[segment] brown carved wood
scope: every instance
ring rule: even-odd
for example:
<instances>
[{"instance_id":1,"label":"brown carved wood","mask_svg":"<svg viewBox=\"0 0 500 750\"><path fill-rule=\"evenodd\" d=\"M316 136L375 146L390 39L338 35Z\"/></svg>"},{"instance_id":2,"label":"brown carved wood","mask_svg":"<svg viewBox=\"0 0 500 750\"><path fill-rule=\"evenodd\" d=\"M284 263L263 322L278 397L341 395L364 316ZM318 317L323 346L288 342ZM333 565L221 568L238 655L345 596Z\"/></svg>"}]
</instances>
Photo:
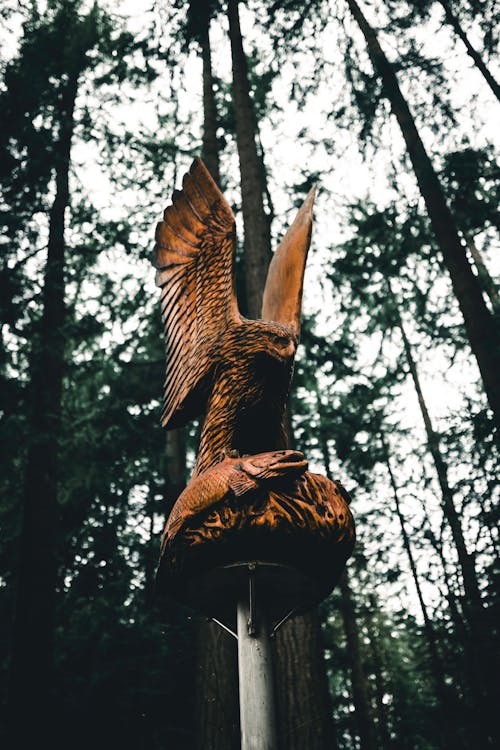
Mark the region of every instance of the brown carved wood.
<instances>
[{"instance_id":1,"label":"brown carved wood","mask_svg":"<svg viewBox=\"0 0 500 750\"><path fill-rule=\"evenodd\" d=\"M167 369L162 424L168 428L178 427L197 415L205 413L196 465L192 479L177 501L165 527L158 578L171 588L181 590L184 582L201 570L255 558L293 566L314 579L324 594L334 586L354 545L354 525L344 489L337 483L307 471L307 462L299 451L287 451L283 417L300 330L300 315L304 270L311 237L314 190L308 196L278 248L269 267L260 320L247 320L239 312L234 286L235 220L230 208L200 159L196 159L157 227L154 260L161 297L166 346Z\"/></svg>"},{"instance_id":2,"label":"brown carved wood","mask_svg":"<svg viewBox=\"0 0 500 750\"><path fill-rule=\"evenodd\" d=\"M247 494L253 494L262 487L302 474L307 469L307 462L299 451L283 450L242 457L237 456L227 457L192 481L178 499L168 518L161 548L171 541L180 529L188 523L195 523L199 514L208 512L215 506L223 503L232 497L241 498Z\"/></svg>"},{"instance_id":3,"label":"brown carved wood","mask_svg":"<svg viewBox=\"0 0 500 750\"><path fill-rule=\"evenodd\" d=\"M182 528L170 536L168 523L165 533L159 569L162 578L175 587L176 583L205 570L207 566L226 565L240 560L256 558L297 567L317 583L324 596L336 583L353 548L355 539L354 524L347 500L347 494L341 485L322 476L306 471L299 477L282 478L273 489L265 488L272 480L239 497L228 489L222 499L193 515L186 514Z\"/></svg>"}]
</instances>

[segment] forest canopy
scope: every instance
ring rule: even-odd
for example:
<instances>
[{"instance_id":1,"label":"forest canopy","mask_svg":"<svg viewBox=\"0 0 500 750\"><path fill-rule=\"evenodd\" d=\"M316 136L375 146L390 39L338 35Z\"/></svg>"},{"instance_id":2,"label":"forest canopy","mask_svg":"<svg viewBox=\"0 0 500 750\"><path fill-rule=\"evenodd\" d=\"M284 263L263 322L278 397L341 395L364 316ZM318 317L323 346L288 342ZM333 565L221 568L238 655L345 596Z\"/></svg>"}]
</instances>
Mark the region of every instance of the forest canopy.
<instances>
[{"instance_id":1,"label":"forest canopy","mask_svg":"<svg viewBox=\"0 0 500 750\"><path fill-rule=\"evenodd\" d=\"M187 608L155 597L154 579L164 521L192 470L200 425L165 433L159 425L165 367L158 294L150 261L155 225L195 155L200 155L230 202L238 223L237 288L241 310L257 318L269 258L312 185L318 185L313 236L305 283L302 333L290 398L289 436L317 471L342 482L352 496L358 543L339 587L314 613L287 623L277 641L279 730L282 746L294 750L488 748L499 745L495 698L499 651L498 427L500 422L499 213L498 117L500 113L498 7L492 0L270 0L163 0L132 2L69 0L4 1L0 13L0 299L1 321L0 376L0 716L5 747L68 747L229 750L239 745L234 643Z\"/></svg>"}]
</instances>

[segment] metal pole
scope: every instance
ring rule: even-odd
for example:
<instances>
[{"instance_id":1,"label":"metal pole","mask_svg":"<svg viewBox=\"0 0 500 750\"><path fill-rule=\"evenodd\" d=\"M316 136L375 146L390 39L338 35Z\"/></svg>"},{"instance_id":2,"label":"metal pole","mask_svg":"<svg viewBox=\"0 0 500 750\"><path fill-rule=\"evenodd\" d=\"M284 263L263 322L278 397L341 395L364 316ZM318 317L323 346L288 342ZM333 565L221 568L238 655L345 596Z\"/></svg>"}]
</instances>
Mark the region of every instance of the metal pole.
<instances>
[{"instance_id":1,"label":"metal pole","mask_svg":"<svg viewBox=\"0 0 500 750\"><path fill-rule=\"evenodd\" d=\"M237 610L238 658L241 737L241 750L277 750L277 741L275 720L272 659L269 628L264 614L256 605L253 575L250 573L249 588L249 596L239 599Z\"/></svg>"}]
</instances>

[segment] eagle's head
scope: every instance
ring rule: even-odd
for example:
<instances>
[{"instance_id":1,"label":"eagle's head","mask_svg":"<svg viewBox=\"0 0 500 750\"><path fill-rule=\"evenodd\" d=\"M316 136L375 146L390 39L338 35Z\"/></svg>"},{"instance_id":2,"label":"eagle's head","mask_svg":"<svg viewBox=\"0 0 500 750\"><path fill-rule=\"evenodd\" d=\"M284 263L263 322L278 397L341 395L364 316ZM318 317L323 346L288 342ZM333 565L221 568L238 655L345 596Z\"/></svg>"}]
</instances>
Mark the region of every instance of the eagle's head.
<instances>
[{"instance_id":1,"label":"eagle's head","mask_svg":"<svg viewBox=\"0 0 500 750\"><path fill-rule=\"evenodd\" d=\"M260 321L252 321L254 328L253 335L255 346L255 352L270 358L278 363L291 366L295 355L298 343L298 339L292 329L279 323L258 320Z\"/></svg>"}]
</instances>

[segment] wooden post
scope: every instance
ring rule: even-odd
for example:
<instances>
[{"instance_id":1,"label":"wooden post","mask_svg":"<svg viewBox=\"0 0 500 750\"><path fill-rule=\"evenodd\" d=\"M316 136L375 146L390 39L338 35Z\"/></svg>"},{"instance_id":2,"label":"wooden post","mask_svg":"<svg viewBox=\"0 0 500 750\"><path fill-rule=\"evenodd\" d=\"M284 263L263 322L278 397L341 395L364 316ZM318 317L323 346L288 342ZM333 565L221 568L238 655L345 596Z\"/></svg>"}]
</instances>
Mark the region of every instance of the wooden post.
<instances>
[{"instance_id":1,"label":"wooden post","mask_svg":"<svg viewBox=\"0 0 500 750\"><path fill-rule=\"evenodd\" d=\"M274 697L274 684L269 626L261 603L256 601L253 574L250 570L249 585L249 596L240 598L237 608L238 660L241 736L241 750L277 750L277 742Z\"/></svg>"}]
</instances>

